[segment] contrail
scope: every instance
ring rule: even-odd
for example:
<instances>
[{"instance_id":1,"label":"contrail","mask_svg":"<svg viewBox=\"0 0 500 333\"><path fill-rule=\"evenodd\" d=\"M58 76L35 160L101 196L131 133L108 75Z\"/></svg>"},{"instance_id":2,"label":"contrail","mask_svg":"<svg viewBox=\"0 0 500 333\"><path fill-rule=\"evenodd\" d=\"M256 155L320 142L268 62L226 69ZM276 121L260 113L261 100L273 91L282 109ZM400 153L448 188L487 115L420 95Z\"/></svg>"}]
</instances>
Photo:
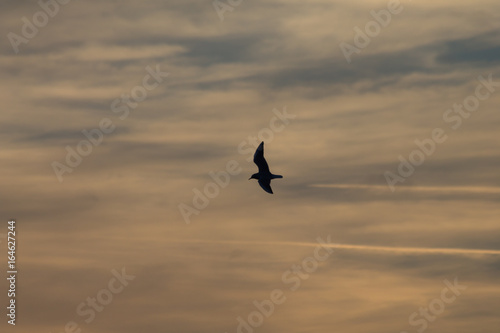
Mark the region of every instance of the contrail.
<instances>
[{"instance_id":1,"label":"contrail","mask_svg":"<svg viewBox=\"0 0 500 333\"><path fill-rule=\"evenodd\" d=\"M343 249L365 251L380 251L398 254L417 254L421 253L430 254L467 255L500 255L500 250L490 249L479 249L457 248L441 248L419 247L399 247L379 246L365 245L343 244L331 243L333 244L323 244L323 246L339 249ZM221 244L248 245L263 245L274 246L278 245L287 246L293 246L314 247L318 246L318 243L300 242L287 242L279 241L275 242L257 241L241 241L207 240L194 239L186 240L180 240L170 240L168 241L179 243L198 243Z\"/></svg>"},{"instance_id":2,"label":"contrail","mask_svg":"<svg viewBox=\"0 0 500 333\"><path fill-rule=\"evenodd\" d=\"M474 193L485 193L500 194L500 187L482 186L484 187L478 186L399 186L397 191L418 192L431 192ZM330 188L347 189L361 189L383 191L389 191L388 186L380 185L349 184L314 184L310 187Z\"/></svg>"},{"instance_id":3,"label":"contrail","mask_svg":"<svg viewBox=\"0 0 500 333\"><path fill-rule=\"evenodd\" d=\"M351 249L369 251L381 251L403 253L409 253L407 254L416 253L445 254L480 254L482 255L487 254L500 255L500 250L488 249L478 249L456 248L432 248L410 247L397 247L375 246L360 245L340 244L333 244L329 247L335 248L346 249Z\"/></svg>"}]
</instances>

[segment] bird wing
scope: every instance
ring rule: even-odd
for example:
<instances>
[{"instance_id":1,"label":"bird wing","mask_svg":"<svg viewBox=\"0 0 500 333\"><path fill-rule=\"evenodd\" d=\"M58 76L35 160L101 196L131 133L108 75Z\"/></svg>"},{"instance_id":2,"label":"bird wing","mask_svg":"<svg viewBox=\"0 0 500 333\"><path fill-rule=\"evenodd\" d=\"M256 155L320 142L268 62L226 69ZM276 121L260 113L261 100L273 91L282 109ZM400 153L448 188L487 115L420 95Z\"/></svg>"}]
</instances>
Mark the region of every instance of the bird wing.
<instances>
[{"instance_id":1,"label":"bird wing","mask_svg":"<svg viewBox=\"0 0 500 333\"><path fill-rule=\"evenodd\" d=\"M264 157L264 142L261 142L261 143L258 147L254 155L254 163L258 166L259 172L260 173L270 173L268 164L267 163Z\"/></svg>"},{"instance_id":2,"label":"bird wing","mask_svg":"<svg viewBox=\"0 0 500 333\"><path fill-rule=\"evenodd\" d=\"M261 187L267 192L271 194L273 194L272 188L271 188L270 184L270 180L263 180L259 179L258 182Z\"/></svg>"}]
</instances>

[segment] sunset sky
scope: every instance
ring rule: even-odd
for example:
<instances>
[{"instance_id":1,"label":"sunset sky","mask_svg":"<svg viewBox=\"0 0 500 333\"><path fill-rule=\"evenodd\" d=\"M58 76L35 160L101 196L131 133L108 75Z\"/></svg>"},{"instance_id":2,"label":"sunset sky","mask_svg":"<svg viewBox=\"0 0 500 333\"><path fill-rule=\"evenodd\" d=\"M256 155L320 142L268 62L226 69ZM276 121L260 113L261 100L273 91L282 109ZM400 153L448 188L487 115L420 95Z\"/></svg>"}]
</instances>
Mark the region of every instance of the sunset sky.
<instances>
[{"instance_id":1,"label":"sunset sky","mask_svg":"<svg viewBox=\"0 0 500 333\"><path fill-rule=\"evenodd\" d=\"M328 332L351 333L453 332L496 333L500 332L500 36L500 4L498 0L312 1L287 0L147 1L47 0L27 2L4 0L0 14L0 95L1 179L0 267L7 276L7 220L17 219L16 327L7 323L8 280L0 281L0 300L4 307L0 332L88 333L199 332L225 333ZM265 156L273 173L285 176L272 182L273 195L264 192L255 180L247 180L258 169L251 159L259 142L265 141Z\"/></svg>"}]
</instances>

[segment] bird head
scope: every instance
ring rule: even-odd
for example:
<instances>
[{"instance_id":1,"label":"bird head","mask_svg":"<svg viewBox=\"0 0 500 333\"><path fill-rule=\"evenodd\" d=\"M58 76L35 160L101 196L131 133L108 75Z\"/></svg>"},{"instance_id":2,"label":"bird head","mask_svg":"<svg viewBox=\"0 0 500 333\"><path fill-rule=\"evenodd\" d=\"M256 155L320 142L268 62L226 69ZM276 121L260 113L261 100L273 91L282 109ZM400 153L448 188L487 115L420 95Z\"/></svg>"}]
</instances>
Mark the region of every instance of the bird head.
<instances>
[{"instance_id":1,"label":"bird head","mask_svg":"<svg viewBox=\"0 0 500 333\"><path fill-rule=\"evenodd\" d=\"M249 180L252 179L259 179L259 174L257 173L253 174L249 179Z\"/></svg>"}]
</instances>

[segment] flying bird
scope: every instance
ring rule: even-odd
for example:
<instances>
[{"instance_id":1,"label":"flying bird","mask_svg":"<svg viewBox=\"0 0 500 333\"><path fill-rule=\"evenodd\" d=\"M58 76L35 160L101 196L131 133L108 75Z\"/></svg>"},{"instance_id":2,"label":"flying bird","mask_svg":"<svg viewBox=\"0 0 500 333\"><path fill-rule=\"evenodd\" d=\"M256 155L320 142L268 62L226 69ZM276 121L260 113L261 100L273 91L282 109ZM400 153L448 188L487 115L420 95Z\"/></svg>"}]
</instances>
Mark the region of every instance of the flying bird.
<instances>
[{"instance_id":1,"label":"flying bird","mask_svg":"<svg viewBox=\"0 0 500 333\"><path fill-rule=\"evenodd\" d=\"M257 179L260 186L268 193L273 194L272 187L271 189L270 183L272 179L283 178L283 176L279 175L275 175L270 172L269 167L264 157L264 142L261 142L256 151L254 155L254 163L258 166L259 172L252 175L249 179Z\"/></svg>"}]
</instances>

